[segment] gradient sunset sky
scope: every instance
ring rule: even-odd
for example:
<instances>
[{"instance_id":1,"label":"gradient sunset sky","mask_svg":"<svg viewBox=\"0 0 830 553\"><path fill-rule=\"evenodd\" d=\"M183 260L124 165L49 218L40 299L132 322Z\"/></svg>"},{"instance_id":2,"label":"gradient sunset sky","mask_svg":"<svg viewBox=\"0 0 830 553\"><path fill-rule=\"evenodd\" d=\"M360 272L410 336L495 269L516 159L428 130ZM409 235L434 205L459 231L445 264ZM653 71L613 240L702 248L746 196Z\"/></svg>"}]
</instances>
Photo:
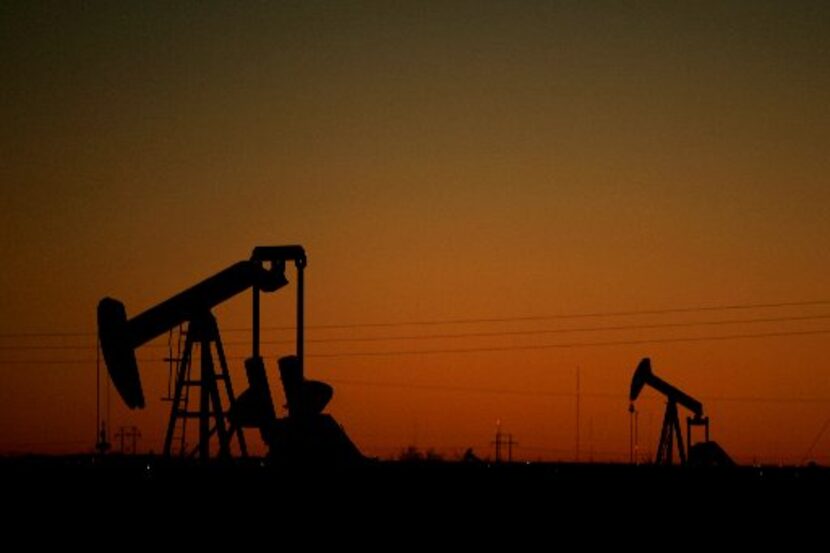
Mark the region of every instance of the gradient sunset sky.
<instances>
[{"instance_id":1,"label":"gradient sunset sky","mask_svg":"<svg viewBox=\"0 0 830 553\"><path fill-rule=\"evenodd\" d=\"M489 457L497 420L520 444L514 455L526 460L575 458L576 374L580 372L580 459L629 459L628 384L639 359L650 355L656 373L702 400L712 420L712 437L740 461L801 462L806 455L830 462L830 429L812 445L830 415L830 289L830 9L826 2L512 2L180 2L174 3L5 2L0 10L0 263L0 453L88 451L95 441L95 308L100 297L118 297L133 315L249 255L255 245L303 244L307 251L307 324L309 341L307 376L336 386L330 410L365 454L389 457L410 444L455 456L469 447ZM148 408L130 413L111 392L110 426L139 425L142 449L159 451L168 413L165 337L139 350ZM263 300L264 348L275 395L280 396L275 357L290 352L290 332L271 328L292 324L293 286ZM249 297L245 294L216 309L237 391L245 387L241 358L248 353ZM663 407L656 393L646 390L640 403L640 453L654 454ZM795 303L799 305L627 315L618 312ZM604 314L593 317L521 319L574 314ZM421 321L429 325L363 326Z\"/></svg>"}]
</instances>

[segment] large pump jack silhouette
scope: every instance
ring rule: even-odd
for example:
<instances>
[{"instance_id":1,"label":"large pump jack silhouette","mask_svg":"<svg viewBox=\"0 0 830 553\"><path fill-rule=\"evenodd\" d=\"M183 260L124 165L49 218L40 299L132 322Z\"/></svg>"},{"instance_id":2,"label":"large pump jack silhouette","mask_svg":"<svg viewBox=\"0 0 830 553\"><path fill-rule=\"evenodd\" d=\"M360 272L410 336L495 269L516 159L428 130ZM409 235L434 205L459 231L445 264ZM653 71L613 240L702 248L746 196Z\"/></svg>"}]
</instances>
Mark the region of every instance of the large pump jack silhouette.
<instances>
[{"instance_id":1,"label":"large pump jack silhouette","mask_svg":"<svg viewBox=\"0 0 830 553\"><path fill-rule=\"evenodd\" d=\"M709 440L709 418L703 415L703 406L701 402L653 374L650 358L643 358L638 365L631 382L630 394L631 410L633 410L633 402L638 398L644 386L648 385L666 397L666 409L657 450L656 465L672 465L675 440L680 464L729 466L735 463L717 443ZM684 444L678 412L678 404L691 411L693 416L687 418L687 448ZM704 441L691 445L693 426L704 426Z\"/></svg>"},{"instance_id":2,"label":"large pump jack silhouette","mask_svg":"<svg viewBox=\"0 0 830 553\"><path fill-rule=\"evenodd\" d=\"M235 437L240 455L248 455L243 428L258 428L272 458L282 462L352 462L362 459L362 455L331 416L321 413L334 394L330 385L304 379L304 272L307 262L305 251L301 246L255 247L250 259L236 263L190 288L129 319L123 303L113 298L103 298L98 304L98 325L101 347L109 374L116 389L126 405L132 409L146 407L135 352L136 348L182 324L187 324L185 347L176 370L175 389L164 445L164 456L170 456L177 426L185 428L189 419L198 419L199 445L188 454L206 460L211 457L211 444L215 436L217 457L230 458L232 441ZM260 348L260 293L274 292L289 284L285 274L286 264L289 260L295 264L297 275L296 330L296 354L279 359L278 366L287 402L288 414L282 418L277 417ZM238 398L234 395L229 371L217 324L210 309L247 289L252 289L252 355L245 362L248 387ZM189 404L190 388L199 388L198 409L191 409ZM194 350L198 347L200 355L198 377L193 372Z\"/></svg>"}]
</instances>

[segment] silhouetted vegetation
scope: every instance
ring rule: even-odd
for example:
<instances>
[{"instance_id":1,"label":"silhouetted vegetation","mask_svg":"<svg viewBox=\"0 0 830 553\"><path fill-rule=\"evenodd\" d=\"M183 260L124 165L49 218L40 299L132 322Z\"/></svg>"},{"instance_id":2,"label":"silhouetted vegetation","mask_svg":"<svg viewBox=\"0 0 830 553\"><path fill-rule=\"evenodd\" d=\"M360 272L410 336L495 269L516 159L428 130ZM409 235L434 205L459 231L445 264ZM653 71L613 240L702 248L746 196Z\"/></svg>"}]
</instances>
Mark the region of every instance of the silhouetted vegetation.
<instances>
[{"instance_id":1,"label":"silhouetted vegetation","mask_svg":"<svg viewBox=\"0 0 830 553\"><path fill-rule=\"evenodd\" d=\"M398 461L407 462L441 462L445 460L443 456L437 453L432 447L425 451L421 451L415 446L409 446L401 452L397 458Z\"/></svg>"}]
</instances>

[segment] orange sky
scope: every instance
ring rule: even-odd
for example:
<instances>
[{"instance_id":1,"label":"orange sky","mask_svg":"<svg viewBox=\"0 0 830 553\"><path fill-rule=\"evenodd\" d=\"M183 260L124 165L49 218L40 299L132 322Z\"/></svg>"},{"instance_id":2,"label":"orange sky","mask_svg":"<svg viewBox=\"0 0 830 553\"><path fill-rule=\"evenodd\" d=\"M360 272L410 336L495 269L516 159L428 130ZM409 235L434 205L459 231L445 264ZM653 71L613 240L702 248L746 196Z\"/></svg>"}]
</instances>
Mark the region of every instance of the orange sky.
<instances>
[{"instance_id":1,"label":"orange sky","mask_svg":"<svg viewBox=\"0 0 830 553\"><path fill-rule=\"evenodd\" d=\"M175 6L36 6L16 1L0 14L0 147L0 260L0 452L87 450L92 444L95 422L95 305L106 294L122 299L133 315L248 255L254 245L301 243L307 248L308 324L392 322L510 317L830 299L828 148L830 144L830 11L822 2L697 2L678 7L659 2L624 8L615 3L473 2L445 6L317 4L238 6L213 3ZM330 410L366 454L389 455L412 443L452 455L470 446L487 456L497 420L518 440L520 458L569 459L574 457L576 366L581 367L581 458L628 459L627 392L630 376L641 356L652 356L655 372L703 400L716 439L739 460L800 461L830 415L827 334L482 352L308 359L307 376L332 382L337 390ZM308 343L308 354L546 345L829 330L829 319L708 326L352 343ZM501 332L829 315L830 304L812 306L524 322L308 331L311 338ZM162 347L140 349L148 409L129 413L112 397L111 426L138 424L144 449L159 450L169 406L158 401L167 386ZM654 451L663 407L651 391L640 402L641 451ZM264 325L290 323L293 288L263 300ZM223 329L246 326L250 299L245 295L215 310ZM830 461L830 431L818 443L812 455ZM272 383L278 393L274 357L289 350L267 345ZM238 391L244 387L240 359L231 366ZM226 342L245 340L245 333L225 332ZM232 356L245 356L246 346L228 346Z\"/></svg>"}]
</instances>

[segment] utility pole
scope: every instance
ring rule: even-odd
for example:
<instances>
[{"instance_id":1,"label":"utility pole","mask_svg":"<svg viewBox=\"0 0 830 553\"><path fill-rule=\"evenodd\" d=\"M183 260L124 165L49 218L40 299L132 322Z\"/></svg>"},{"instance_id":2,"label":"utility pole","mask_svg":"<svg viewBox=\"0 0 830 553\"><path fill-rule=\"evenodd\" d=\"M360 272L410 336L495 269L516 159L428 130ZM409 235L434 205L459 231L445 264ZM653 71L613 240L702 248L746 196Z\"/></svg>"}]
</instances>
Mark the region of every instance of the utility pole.
<instances>
[{"instance_id":1,"label":"utility pole","mask_svg":"<svg viewBox=\"0 0 830 553\"><path fill-rule=\"evenodd\" d=\"M495 462L500 464L501 460L501 449L502 441L501 424L500 420L497 420L496 433L494 442L491 442L491 445L495 445Z\"/></svg>"},{"instance_id":2,"label":"utility pole","mask_svg":"<svg viewBox=\"0 0 830 553\"><path fill-rule=\"evenodd\" d=\"M512 462L513 458L512 457L512 450L514 445L518 445L518 442L514 441L513 438L512 434L509 433L507 436L508 436L507 442L508 450L508 462Z\"/></svg>"},{"instance_id":3,"label":"utility pole","mask_svg":"<svg viewBox=\"0 0 830 553\"><path fill-rule=\"evenodd\" d=\"M137 439L141 437L141 434L137 427L133 426L131 435L132 441L132 453L134 456L137 452Z\"/></svg>"},{"instance_id":4,"label":"utility pole","mask_svg":"<svg viewBox=\"0 0 830 553\"><path fill-rule=\"evenodd\" d=\"M103 455L109 450L111 446L108 440L106 421L101 418L101 389L100 382L101 378L100 363L100 340L96 344L96 443L95 447L99 454Z\"/></svg>"},{"instance_id":5,"label":"utility pole","mask_svg":"<svg viewBox=\"0 0 830 553\"><path fill-rule=\"evenodd\" d=\"M628 410L630 414L630 461L629 459L630 464L634 464L635 452L635 413L636 411L633 403L630 403Z\"/></svg>"},{"instance_id":6,"label":"utility pole","mask_svg":"<svg viewBox=\"0 0 830 553\"><path fill-rule=\"evenodd\" d=\"M96 448L103 453L102 443L105 441L104 438L101 425L100 406L100 339L96 343Z\"/></svg>"},{"instance_id":7,"label":"utility pole","mask_svg":"<svg viewBox=\"0 0 830 553\"><path fill-rule=\"evenodd\" d=\"M111 445L108 440L107 433L106 422L102 420L100 424L101 426L100 431L99 438L96 444L96 448L100 455L104 455L111 447Z\"/></svg>"},{"instance_id":8,"label":"utility pole","mask_svg":"<svg viewBox=\"0 0 830 553\"><path fill-rule=\"evenodd\" d=\"M137 439L141 437L141 434L139 430L136 426L121 426L119 431L115 436L119 441L121 454L125 454L125 439L130 440L131 447L130 454L135 455L137 451Z\"/></svg>"},{"instance_id":9,"label":"utility pole","mask_svg":"<svg viewBox=\"0 0 830 553\"><path fill-rule=\"evenodd\" d=\"M594 446L593 439L593 418L589 416L589 427L588 431L589 447L589 463L593 463Z\"/></svg>"},{"instance_id":10,"label":"utility pole","mask_svg":"<svg viewBox=\"0 0 830 553\"><path fill-rule=\"evenodd\" d=\"M638 420L639 412L635 409L634 416L634 454L635 464L639 464L639 447L638 424Z\"/></svg>"},{"instance_id":11,"label":"utility pole","mask_svg":"<svg viewBox=\"0 0 830 553\"><path fill-rule=\"evenodd\" d=\"M577 365L576 374L576 420L575 443L575 458L576 462L579 462L580 445L580 397L581 393L580 386L580 367Z\"/></svg>"}]
</instances>

